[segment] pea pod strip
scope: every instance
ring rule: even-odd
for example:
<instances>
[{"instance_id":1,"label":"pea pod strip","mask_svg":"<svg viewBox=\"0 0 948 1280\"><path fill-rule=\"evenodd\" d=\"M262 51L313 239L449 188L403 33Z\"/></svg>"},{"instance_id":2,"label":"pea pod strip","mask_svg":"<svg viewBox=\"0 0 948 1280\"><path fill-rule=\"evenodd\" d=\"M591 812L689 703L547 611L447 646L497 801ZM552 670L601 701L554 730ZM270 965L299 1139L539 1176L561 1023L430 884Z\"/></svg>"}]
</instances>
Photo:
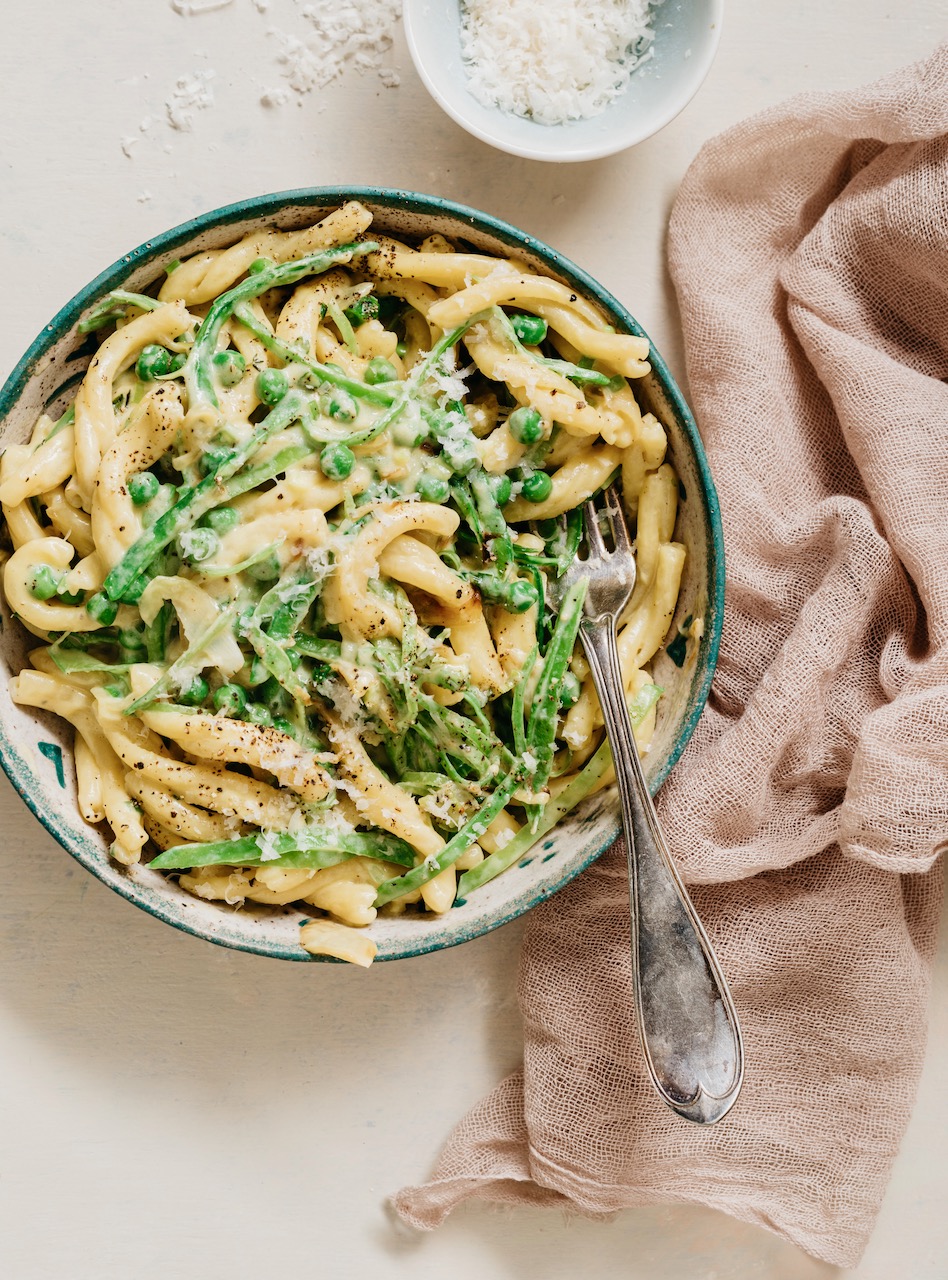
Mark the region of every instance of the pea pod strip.
<instances>
[{"instance_id":1,"label":"pea pod strip","mask_svg":"<svg viewBox=\"0 0 948 1280\"><path fill-rule=\"evenodd\" d=\"M534 693L528 736L530 750L536 761L531 784L534 791L541 791L548 783L553 756L556 725L562 699L563 682L568 668L583 614L583 606L587 585L583 579L570 586L563 598L558 618L545 655L543 668Z\"/></svg>"},{"instance_id":2,"label":"pea pod strip","mask_svg":"<svg viewBox=\"0 0 948 1280\"><path fill-rule=\"evenodd\" d=\"M110 600L118 601L145 571L158 553L208 511L244 490L238 481L228 489L225 482L234 477L267 440L299 418L306 411L307 401L299 393L290 393L274 408L243 445L235 449L217 470L187 490L173 507L158 519L127 551L106 577L103 589ZM263 479L247 476L247 487L256 487Z\"/></svg>"},{"instance_id":3,"label":"pea pod strip","mask_svg":"<svg viewBox=\"0 0 948 1280\"><path fill-rule=\"evenodd\" d=\"M619 386L624 380L568 361L540 356L524 346L517 335L511 322L501 308L495 307L491 314L491 323L498 327L506 340L524 357L554 371L578 384L585 384L613 388Z\"/></svg>"},{"instance_id":4,"label":"pea pod strip","mask_svg":"<svg viewBox=\"0 0 948 1280\"><path fill-rule=\"evenodd\" d=\"M77 331L82 334L90 333L125 315L129 306L133 306L143 311L154 310L164 304L149 296L120 290L114 290L98 303L84 320L78 324Z\"/></svg>"},{"instance_id":5,"label":"pea pod strip","mask_svg":"<svg viewBox=\"0 0 948 1280\"><path fill-rule=\"evenodd\" d=\"M249 276L213 302L203 322L184 369L184 377L191 410L201 403L218 404L211 373L211 363L222 326L238 304L259 296L274 287L294 284L306 276L320 274L338 264L350 262L353 258L376 250L379 246L370 240L323 250L293 261L267 267Z\"/></svg>"},{"instance_id":6,"label":"pea pod strip","mask_svg":"<svg viewBox=\"0 0 948 1280\"><path fill-rule=\"evenodd\" d=\"M294 668L288 652L257 625L251 622L243 628L243 633L267 670L293 698L307 705L311 700L309 692Z\"/></svg>"},{"instance_id":7,"label":"pea pod strip","mask_svg":"<svg viewBox=\"0 0 948 1280\"><path fill-rule=\"evenodd\" d=\"M569 812L597 788L613 765L611 750L606 738L580 773L555 797L544 806L538 825L534 830L529 822L502 848L462 875L458 884L459 899L487 883L513 865ZM661 695L661 689L653 684L647 686L628 702L633 726L640 724Z\"/></svg>"},{"instance_id":8,"label":"pea pod strip","mask_svg":"<svg viewBox=\"0 0 948 1280\"><path fill-rule=\"evenodd\" d=\"M127 716L136 715L139 711L149 706L167 694L171 688L188 676L193 677L195 670L201 663L195 660L217 636L232 626L237 611L234 605L222 612L166 670L158 680L142 695L128 706L123 713Z\"/></svg>"},{"instance_id":9,"label":"pea pod strip","mask_svg":"<svg viewBox=\"0 0 948 1280\"><path fill-rule=\"evenodd\" d=\"M357 856L375 858L400 865L411 866L415 856L413 848L399 838L383 833L343 832L330 827L312 829L298 833L275 833L259 838L253 835L222 841L176 846L162 853L148 865L157 870L177 870L210 865L258 866L300 869L318 869L330 866ZM279 856L264 856L271 852Z\"/></svg>"},{"instance_id":10,"label":"pea pod strip","mask_svg":"<svg viewBox=\"0 0 948 1280\"><path fill-rule=\"evenodd\" d=\"M406 874L384 882L379 887L374 906L379 907L397 898L421 888L455 862L486 830L505 806L522 781L522 772L518 770L507 777L472 818L467 821L436 855L431 855Z\"/></svg>"}]
</instances>

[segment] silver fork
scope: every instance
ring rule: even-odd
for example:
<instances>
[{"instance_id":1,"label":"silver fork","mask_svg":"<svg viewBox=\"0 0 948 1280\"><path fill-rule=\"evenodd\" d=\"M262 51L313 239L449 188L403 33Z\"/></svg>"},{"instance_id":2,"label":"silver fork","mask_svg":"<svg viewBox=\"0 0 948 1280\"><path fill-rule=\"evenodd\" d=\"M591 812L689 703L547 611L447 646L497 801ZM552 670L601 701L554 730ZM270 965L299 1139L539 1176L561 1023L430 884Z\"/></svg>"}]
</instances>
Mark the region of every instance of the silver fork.
<instances>
[{"instance_id":1,"label":"silver fork","mask_svg":"<svg viewBox=\"0 0 948 1280\"><path fill-rule=\"evenodd\" d=\"M731 996L709 940L675 868L655 812L634 739L618 658L615 627L635 585L636 565L620 498L614 485L605 491L603 510L615 550L606 547L596 505L590 500L583 511L588 559L575 561L554 588L557 595L571 583L585 578L588 584L580 633L601 704L615 764L629 866L634 997L640 1036L652 1082L666 1104L684 1118L703 1124L713 1124L727 1113L738 1096L743 1076L743 1043Z\"/></svg>"}]
</instances>

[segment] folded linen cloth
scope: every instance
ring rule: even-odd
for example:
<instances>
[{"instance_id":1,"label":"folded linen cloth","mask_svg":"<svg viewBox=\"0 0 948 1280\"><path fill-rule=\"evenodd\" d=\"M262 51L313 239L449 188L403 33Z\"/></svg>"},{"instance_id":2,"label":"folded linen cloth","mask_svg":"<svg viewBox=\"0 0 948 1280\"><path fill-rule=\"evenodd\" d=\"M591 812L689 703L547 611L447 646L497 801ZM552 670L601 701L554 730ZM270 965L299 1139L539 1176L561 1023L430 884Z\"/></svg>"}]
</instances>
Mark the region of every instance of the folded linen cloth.
<instances>
[{"instance_id":1,"label":"folded linen cloth","mask_svg":"<svg viewBox=\"0 0 948 1280\"><path fill-rule=\"evenodd\" d=\"M728 564L724 636L710 703L687 752L659 794L659 812L731 984L746 1039L747 1076L739 1103L719 1126L697 1128L661 1107L647 1083L632 1019L625 856L618 845L567 889L531 913L519 977L525 1039L524 1066L460 1122L427 1185L402 1190L393 1203L407 1222L430 1229L465 1198L566 1206L594 1216L645 1202L699 1202L772 1229L828 1262L852 1266L866 1245L912 1105L922 1064L931 964L941 892L939 853L948 847L948 87L948 45L929 59L858 91L805 95L729 130L705 146L682 182L669 229L670 266L679 298L693 402L720 493Z\"/></svg>"}]
</instances>

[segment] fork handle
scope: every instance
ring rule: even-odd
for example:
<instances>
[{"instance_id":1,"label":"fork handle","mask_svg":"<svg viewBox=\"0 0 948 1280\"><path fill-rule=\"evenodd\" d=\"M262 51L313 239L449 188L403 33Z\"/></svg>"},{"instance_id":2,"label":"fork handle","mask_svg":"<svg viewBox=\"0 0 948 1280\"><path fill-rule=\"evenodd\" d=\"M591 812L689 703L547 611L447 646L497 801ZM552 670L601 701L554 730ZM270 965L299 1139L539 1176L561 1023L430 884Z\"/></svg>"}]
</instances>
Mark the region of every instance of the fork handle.
<instances>
[{"instance_id":1,"label":"fork handle","mask_svg":"<svg viewBox=\"0 0 948 1280\"><path fill-rule=\"evenodd\" d=\"M656 1089L667 1105L685 1119L711 1125L725 1115L738 1097L743 1075L743 1050L739 1025L728 988L712 948L673 863L653 805L634 740L619 663L614 616L583 619L580 633L598 692L611 745L619 791L629 868L633 983L638 1026L649 1072Z\"/></svg>"}]
</instances>

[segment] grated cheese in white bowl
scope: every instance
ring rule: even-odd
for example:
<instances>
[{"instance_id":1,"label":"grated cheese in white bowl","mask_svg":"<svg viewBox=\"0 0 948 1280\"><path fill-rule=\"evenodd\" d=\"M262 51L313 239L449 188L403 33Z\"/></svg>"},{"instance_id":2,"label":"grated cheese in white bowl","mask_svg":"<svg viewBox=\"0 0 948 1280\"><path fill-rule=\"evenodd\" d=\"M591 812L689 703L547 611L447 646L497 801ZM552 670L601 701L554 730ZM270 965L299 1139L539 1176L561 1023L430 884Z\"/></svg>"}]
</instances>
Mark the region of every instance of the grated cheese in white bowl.
<instances>
[{"instance_id":1,"label":"grated cheese in white bowl","mask_svg":"<svg viewBox=\"0 0 948 1280\"><path fill-rule=\"evenodd\" d=\"M630 75L652 55L652 20L654 8L663 0L508 0L502 5L493 0L464 0L461 11L461 49L471 93L480 102L549 126L599 115L627 88Z\"/></svg>"},{"instance_id":2,"label":"grated cheese in white bowl","mask_svg":"<svg viewBox=\"0 0 948 1280\"><path fill-rule=\"evenodd\" d=\"M473 136L514 156L561 163L599 159L637 144L666 126L694 97L711 67L719 40L725 0L401 0L406 38L412 60L424 85L444 111Z\"/></svg>"}]
</instances>

